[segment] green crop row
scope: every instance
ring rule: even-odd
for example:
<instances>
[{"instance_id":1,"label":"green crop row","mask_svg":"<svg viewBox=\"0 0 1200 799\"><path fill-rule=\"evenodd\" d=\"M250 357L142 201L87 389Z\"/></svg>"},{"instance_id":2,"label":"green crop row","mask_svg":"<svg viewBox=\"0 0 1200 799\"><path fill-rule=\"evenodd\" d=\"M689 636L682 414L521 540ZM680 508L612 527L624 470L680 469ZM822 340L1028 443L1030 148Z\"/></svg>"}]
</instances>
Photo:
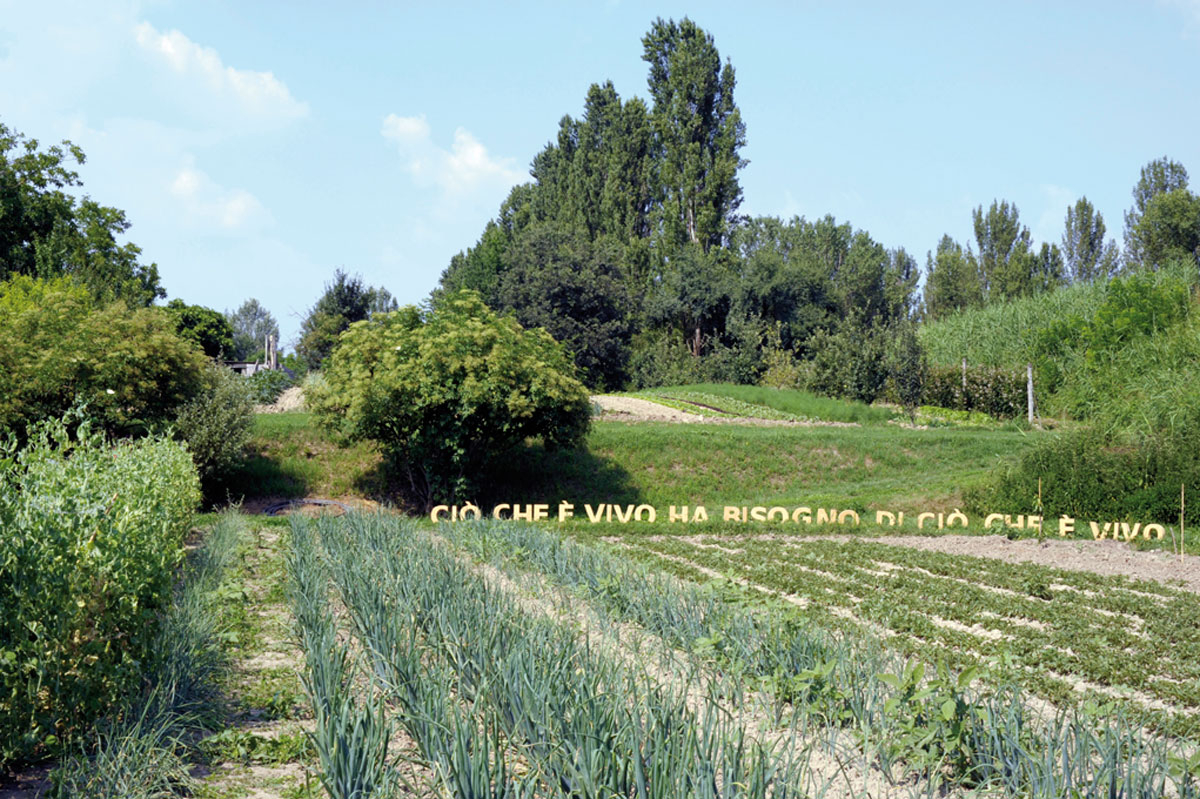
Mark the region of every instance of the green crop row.
<instances>
[{"instance_id":1,"label":"green crop row","mask_svg":"<svg viewBox=\"0 0 1200 799\"><path fill-rule=\"evenodd\" d=\"M832 635L813 621L836 622L836 617L815 613L802 622L793 608L751 600L731 589L693 586L631 563L627 556L580 545L527 525L484 523L443 526L442 535L476 556L508 570L532 571L575 593L617 621L632 621L725 670L739 671L793 704L796 714L865 731L859 740L876 742L876 753L885 764L900 759L917 772L935 762L947 766L962 784L995 784L1013 795L1060 795L1067 785L1100 784L1111 778L1151 786L1174 766L1182 795L1196 789L1164 744L1145 739L1123 718L1094 719L1087 708L1063 715L1034 734L1034 720L1018 690L977 691L966 688L979 673L978 658L962 657L952 648L943 649L944 661L964 668L957 676L940 665L936 676L926 677L915 664L904 666L861 635ZM997 658L1001 665L987 681L1010 680L1011 658ZM929 662L929 646L905 650ZM974 643L970 636L959 634L956 643L964 648ZM844 585L831 586L829 597L844 596ZM707 550L710 559L719 560L728 554ZM909 613L911 623L925 621ZM704 579L694 570L687 577Z\"/></svg>"},{"instance_id":2,"label":"green crop row","mask_svg":"<svg viewBox=\"0 0 1200 799\"><path fill-rule=\"evenodd\" d=\"M916 641L916 651L934 644L958 652L957 662L965 665L984 657L1014 656L1018 663L1037 671L1023 680L1030 688L1059 703L1070 698L1065 677L1070 674L1109 688L1133 688L1176 708L1174 712L1158 711L1151 723L1174 732L1192 735L1200 726L1195 710L1200 702L1200 613L1190 595L1171 589L1120 580L981 558L966 558L865 542L809 541L791 548L770 540L739 541L740 551L716 550L673 539L642 544L650 551L677 557L768 588L808 599L813 605L847 608L858 618ZM968 632L933 623L930 616L999 634Z\"/></svg>"},{"instance_id":3,"label":"green crop row","mask_svg":"<svg viewBox=\"0 0 1200 799\"><path fill-rule=\"evenodd\" d=\"M322 554L317 552L307 523L298 521L292 532L297 543L293 566L305 588L296 590L302 628L315 630L304 638L314 705L353 706L322 725L319 711L317 738L345 741L340 751L365 753L355 761L370 779L349 780L349 760L332 747L321 759L332 796L376 795L389 770L377 768L383 748L366 717L385 719L365 695L356 703L345 698L352 682L338 666L349 658L339 654L329 670L321 653L337 650L327 605L322 610L321 571L327 568L375 679L447 794L457 797L612 797L797 797L805 794L802 771L792 749L774 750L749 742L712 697L691 710L682 696L579 641L573 628L550 618L527 613L408 523L379 516L317 522ZM320 689L324 672L333 672L330 689Z\"/></svg>"}]
</instances>

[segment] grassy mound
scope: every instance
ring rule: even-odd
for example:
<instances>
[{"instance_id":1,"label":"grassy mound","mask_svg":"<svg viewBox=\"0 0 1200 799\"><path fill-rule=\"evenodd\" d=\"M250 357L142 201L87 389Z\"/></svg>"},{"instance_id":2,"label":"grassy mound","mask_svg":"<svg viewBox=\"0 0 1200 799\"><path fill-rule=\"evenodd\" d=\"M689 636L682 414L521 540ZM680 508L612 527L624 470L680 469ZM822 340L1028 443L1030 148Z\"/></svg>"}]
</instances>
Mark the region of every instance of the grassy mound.
<instances>
[{"instance_id":1,"label":"grassy mound","mask_svg":"<svg viewBox=\"0 0 1200 799\"><path fill-rule=\"evenodd\" d=\"M785 418L870 424L884 423L896 416L895 411L870 406L863 403L818 396L809 392L792 389L779 389L760 386L706 383L648 389L637 394L648 398L685 399L706 404L733 416L750 416L760 418ZM705 395L700 399L689 395ZM702 414L704 408L693 411Z\"/></svg>"}]
</instances>

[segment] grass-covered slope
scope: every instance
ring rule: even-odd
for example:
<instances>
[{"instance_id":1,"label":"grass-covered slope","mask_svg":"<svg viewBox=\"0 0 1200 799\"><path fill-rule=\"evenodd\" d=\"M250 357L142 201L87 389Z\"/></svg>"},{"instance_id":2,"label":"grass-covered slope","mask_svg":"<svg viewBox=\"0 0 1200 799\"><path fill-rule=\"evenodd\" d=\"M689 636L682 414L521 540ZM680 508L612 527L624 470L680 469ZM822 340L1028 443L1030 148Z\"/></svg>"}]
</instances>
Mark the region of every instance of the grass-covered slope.
<instances>
[{"instance_id":1,"label":"grass-covered slope","mask_svg":"<svg viewBox=\"0 0 1200 799\"><path fill-rule=\"evenodd\" d=\"M1012 512L1027 510L1028 497L1040 496L1049 512L1117 519L1168 522L1178 519L1180 493L1200 493L1200 335L1200 298L1194 261L1156 271L1124 275L1102 286L1076 287L960 315L925 327L924 339L934 360L952 361L964 352L995 365L1012 366L1017 358L1034 363L1036 388L1043 412L1084 422L1082 427L1044 439L998 472L990 487L974 496L974 503Z\"/></svg>"},{"instance_id":2,"label":"grass-covered slope","mask_svg":"<svg viewBox=\"0 0 1200 799\"><path fill-rule=\"evenodd\" d=\"M965 356L969 363L1000 367L1023 368L1034 355L1039 336L1059 320L1075 315L1090 317L1103 301L1106 288L1104 283L1080 283L1042 294L993 303L981 308L965 310L936 321L921 325L919 339L931 364L958 365Z\"/></svg>"},{"instance_id":3,"label":"grass-covered slope","mask_svg":"<svg viewBox=\"0 0 1200 799\"><path fill-rule=\"evenodd\" d=\"M548 451L537 443L514 451L483 483L491 487L475 501L488 506L497 503L576 503L578 516L584 517L583 503L650 504L665 511L669 505L704 505L718 516L723 505L837 506L842 509L950 510L962 504L962 488L982 479L1002 455L1026 448L1029 438L1012 430L945 429L913 430L891 425L852 427L770 427L597 421L593 424L585 449ZM257 417L254 442L258 453L232 493L243 497L363 495L382 500L390 499L377 455L367 450L340 449L315 428L309 414L279 414ZM600 532L606 525L585 525Z\"/></svg>"},{"instance_id":4,"label":"grass-covered slope","mask_svg":"<svg viewBox=\"0 0 1200 799\"><path fill-rule=\"evenodd\" d=\"M755 416L759 418L788 418L868 424L885 422L897 416L893 411L852 401L822 397L805 391L757 386L708 383L647 389L635 395L651 399L682 400L685 404L678 407L703 414L705 406L716 409L732 416Z\"/></svg>"}]
</instances>

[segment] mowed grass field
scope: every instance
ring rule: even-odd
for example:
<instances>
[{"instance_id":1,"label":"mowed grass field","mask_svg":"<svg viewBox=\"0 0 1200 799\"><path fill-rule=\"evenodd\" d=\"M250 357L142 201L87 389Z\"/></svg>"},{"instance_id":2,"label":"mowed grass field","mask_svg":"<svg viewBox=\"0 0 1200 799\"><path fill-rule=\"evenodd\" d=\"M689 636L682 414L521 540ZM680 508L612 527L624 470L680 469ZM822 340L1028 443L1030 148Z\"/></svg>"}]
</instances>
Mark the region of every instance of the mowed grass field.
<instances>
[{"instance_id":1,"label":"mowed grass field","mask_svg":"<svg viewBox=\"0 0 1200 799\"><path fill-rule=\"evenodd\" d=\"M1031 435L1014 430L912 429L890 424L803 427L600 421L594 421L585 449L548 451L535 441L507 455L499 468L481 478L486 488L474 502L489 509L496 504L575 504L578 520L568 526L583 533L610 534L617 523L587 523L584 505L652 505L665 516L670 506L705 506L711 520L702 530L718 530L723 506L805 506L857 510L866 527L873 526L874 510L948 512L962 505L962 489L985 476L1002 458L1029 444ZM385 502L396 499L377 448L363 443L342 447L306 413L258 415L251 444L253 455L229 491L231 499L362 496ZM656 525L628 525L629 529L659 530Z\"/></svg>"},{"instance_id":2,"label":"mowed grass field","mask_svg":"<svg viewBox=\"0 0 1200 799\"><path fill-rule=\"evenodd\" d=\"M913 512L919 510L949 511L962 505L962 488L984 477L1002 456L1026 445L1027 438L1019 433L999 431L912 430L891 426L865 427L774 427L598 421L588 439L588 455L545 451L535 446L517 454L493 477L497 501L554 503L567 500L581 507L585 503L648 504L665 512L669 506L703 506L719 520L722 506L807 506L857 510L861 515L879 509Z\"/></svg>"}]
</instances>

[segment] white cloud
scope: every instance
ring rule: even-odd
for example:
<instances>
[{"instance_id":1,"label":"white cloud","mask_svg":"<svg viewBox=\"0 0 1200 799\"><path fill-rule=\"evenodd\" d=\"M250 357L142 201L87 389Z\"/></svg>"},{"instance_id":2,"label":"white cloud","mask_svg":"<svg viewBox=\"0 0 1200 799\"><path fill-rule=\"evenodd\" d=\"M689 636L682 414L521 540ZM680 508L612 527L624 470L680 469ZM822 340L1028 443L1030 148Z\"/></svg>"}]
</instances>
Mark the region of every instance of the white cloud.
<instances>
[{"instance_id":1,"label":"white cloud","mask_svg":"<svg viewBox=\"0 0 1200 799\"><path fill-rule=\"evenodd\" d=\"M169 186L169 193L180 202L187 216L193 221L225 231L238 231L263 225L270 220L270 215L254 195L240 188L224 189L189 162L177 170Z\"/></svg>"},{"instance_id":2,"label":"white cloud","mask_svg":"<svg viewBox=\"0 0 1200 799\"><path fill-rule=\"evenodd\" d=\"M514 168L512 159L497 159L489 155L485 146L468 131L461 127L455 130L450 150L440 147L434 143L431 129L424 115L409 118L390 113L383 121L381 134L396 145L408 169L420 185L435 186L447 197L461 197L482 190L491 190L500 186L509 187L522 179L522 174Z\"/></svg>"},{"instance_id":3,"label":"white cloud","mask_svg":"<svg viewBox=\"0 0 1200 799\"><path fill-rule=\"evenodd\" d=\"M150 23L144 21L133 28L137 43L146 51L165 63L174 72L191 79L198 80L211 92L220 97L230 97L248 113L257 117L281 120L290 120L307 116L310 110L306 103L296 100L285 84L271 73L237 69L224 65L219 55L214 49L196 44L179 31L158 32Z\"/></svg>"}]
</instances>

